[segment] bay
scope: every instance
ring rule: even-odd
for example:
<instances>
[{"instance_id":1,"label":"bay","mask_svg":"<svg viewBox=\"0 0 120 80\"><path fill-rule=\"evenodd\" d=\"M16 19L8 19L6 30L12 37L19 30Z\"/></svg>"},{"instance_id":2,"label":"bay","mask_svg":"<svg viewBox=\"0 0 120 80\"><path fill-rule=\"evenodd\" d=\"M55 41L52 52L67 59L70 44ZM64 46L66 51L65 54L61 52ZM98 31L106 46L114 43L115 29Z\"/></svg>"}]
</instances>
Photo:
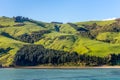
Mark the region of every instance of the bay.
<instances>
[{"instance_id":1,"label":"bay","mask_svg":"<svg viewBox=\"0 0 120 80\"><path fill-rule=\"evenodd\" d=\"M120 80L120 69L103 69L99 68L95 69L81 69L83 68L79 69L22 69L6 68L1 68L0 71L0 80Z\"/></svg>"}]
</instances>

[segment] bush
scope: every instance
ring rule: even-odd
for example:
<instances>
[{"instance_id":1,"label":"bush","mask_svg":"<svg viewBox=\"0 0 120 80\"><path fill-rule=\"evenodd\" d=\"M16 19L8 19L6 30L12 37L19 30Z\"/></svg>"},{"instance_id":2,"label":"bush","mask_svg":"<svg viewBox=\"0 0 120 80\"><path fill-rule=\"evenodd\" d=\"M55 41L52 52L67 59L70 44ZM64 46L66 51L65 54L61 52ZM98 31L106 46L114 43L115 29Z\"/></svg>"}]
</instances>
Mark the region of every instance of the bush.
<instances>
[{"instance_id":1,"label":"bush","mask_svg":"<svg viewBox=\"0 0 120 80\"><path fill-rule=\"evenodd\" d=\"M25 34L18 36L17 39L24 42L33 43L41 39L44 34L49 33L51 32L48 30L41 30L39 31L33 32L30 34L25 33Z\"/></svg>"}]
</instances>

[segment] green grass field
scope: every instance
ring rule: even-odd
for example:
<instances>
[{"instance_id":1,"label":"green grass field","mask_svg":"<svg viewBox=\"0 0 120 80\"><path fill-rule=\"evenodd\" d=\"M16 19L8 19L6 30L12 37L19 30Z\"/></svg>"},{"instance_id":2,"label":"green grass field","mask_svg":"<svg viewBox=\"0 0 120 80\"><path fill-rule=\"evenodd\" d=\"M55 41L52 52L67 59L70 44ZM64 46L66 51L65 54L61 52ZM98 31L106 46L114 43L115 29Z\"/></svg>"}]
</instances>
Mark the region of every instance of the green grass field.
<instances>
[{"instance_id":1,"label":"green grass field","mask_svg":"<svg viewBox=\"0 0 120 80\"><path fill-rule=\"evenodd\" d=\"M83 24L92 25L94 23L95 23L100 26L103 26L108 25L114 22L117 22L114 20L109 20L107 21L90 21L80 22L74 23L78 25L79 25L79 26Z\"/></svg>"},{"instance_id":2,"label":"green grass field","mask_svg":"<svg viewBox=\"0 0 120 80\"><path fill-rule=\"evenodd\" d=\"M16 23L13 18L4 17L0 17L0 25L6 26L7 27L1 28L0 29L0 33L5 32L9 34L11 36L15 38L18 36L19 36L26 33L29 34L33 32L34 31L45 30L49 30L52 32L50 33L44 34L40 40L36 42L33 43L36 44L40 44L44 46L46 48L58 50L62 50L72 52L76 52L80 54L85 54L103 57L108 55L112 53L118 54L119 52L120 54L120 33L118 32L107 32L99 33L96 37L96 39L94 39L86 38L76 33L80 33L78 31L68 24L61 24L60 31L61 32L56 32L54 28L54 24L48 23L44 23L45 25L45 27L40 26L34 23L28 22L24 22L25 25L23 26L13 26L18 23ZM32 43L27 43L7 37L3 35L0 35L0 48L4 48L5 49L9 47L12 48L9 52L2 54L0 54L0 64L2 64L4 66L8 66L12 64L14 59L14 57L17 51L25 44L30 44ZM91 25L94 23L96 23L98 25L103 26L111 24L115 22L114 20L110 21L97 21L79 22L73 24L75 24L79 27L83 24ZM110 43L108 43L103 41L107 40L114 41ZM7 24L8 25L10 26L8 28Z\"/></svg>"},{"instance_id":3,"label":"green grass field","mask_svg":"<svg viewBox=\"0 0 120 80\"><path fill-rule=\"evenodd\" d=\"M26 43L14 40L3 36L0 36L0 48L4 48L5 49L9 47L12 48L8 53L1 54L0 57L0 62L3 66L7 66L11 64L12 64L14 57L14 56L19 49L25 44L26 44Z\"/></svg>"}]
</instances>

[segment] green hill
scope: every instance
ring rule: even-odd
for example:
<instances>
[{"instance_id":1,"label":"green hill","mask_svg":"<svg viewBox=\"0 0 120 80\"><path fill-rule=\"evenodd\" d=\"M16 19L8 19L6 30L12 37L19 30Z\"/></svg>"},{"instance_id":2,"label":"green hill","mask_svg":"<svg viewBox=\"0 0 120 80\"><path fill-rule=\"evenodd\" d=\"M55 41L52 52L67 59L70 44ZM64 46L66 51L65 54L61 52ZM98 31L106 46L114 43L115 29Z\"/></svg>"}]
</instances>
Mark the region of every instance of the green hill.
<instances>
[{"instance_id":1,"label":"green hill","mask_svg":"<svg viewBox=\"0 0 120 80\"><path fill-rule=\"evenodd\" d=\"M86 54L92 56L96 56L103 57L108 56L108 55L113 53L117 54L120 53L120 22L119 20L101 21L90 21L86 22L68 23L64 24L54 23L47 23L30 19L25 17L18 16L18 17L11 18L7 17L0 17L0 49L2 49L6 50L7 48L11 48L10 50L6 51L0 51L0 64L3 66L9 66L13 64L15 55L17 52L17 51L21 49L23 45L42 45L47 49L52 49L62 51L72 52L76 52L79 54Z\"/></svg>"}]
</instances>

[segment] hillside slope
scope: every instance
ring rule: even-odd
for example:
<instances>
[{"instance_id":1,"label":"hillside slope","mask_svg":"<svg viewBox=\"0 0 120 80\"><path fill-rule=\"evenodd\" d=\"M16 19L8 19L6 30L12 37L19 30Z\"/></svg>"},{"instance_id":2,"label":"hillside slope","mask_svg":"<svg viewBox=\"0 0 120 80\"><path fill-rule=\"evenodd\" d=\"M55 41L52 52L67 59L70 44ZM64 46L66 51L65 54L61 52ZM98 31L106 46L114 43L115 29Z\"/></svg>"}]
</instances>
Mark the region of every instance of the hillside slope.
<instances>
[{"instance_id":1,"label":"hillside slope","mask_svg":"<svg viewBox=\"0 0 120 80\"><path fill-rule=\"evenodd\" d=\"M0 49L4 49L5 50L8 48L10 48L10 50L4 51L0 51L0 64L3 66L8 66L13 64L14 58L15 55L17 51L21 49L23 45L27 44L28 45L43 45L45 48L57 50L61 51L76 52L79 54L86 54L92 56L98 56L103 57L113 53L117 54L120 53L120 20L102 21L90 21L86 22L68 23L64 24L60 23L47 23L39 21L37 21L24 17L19 16L17 17L12 18L6 17L0 17Z\"/></svg>"}]
</instances>

